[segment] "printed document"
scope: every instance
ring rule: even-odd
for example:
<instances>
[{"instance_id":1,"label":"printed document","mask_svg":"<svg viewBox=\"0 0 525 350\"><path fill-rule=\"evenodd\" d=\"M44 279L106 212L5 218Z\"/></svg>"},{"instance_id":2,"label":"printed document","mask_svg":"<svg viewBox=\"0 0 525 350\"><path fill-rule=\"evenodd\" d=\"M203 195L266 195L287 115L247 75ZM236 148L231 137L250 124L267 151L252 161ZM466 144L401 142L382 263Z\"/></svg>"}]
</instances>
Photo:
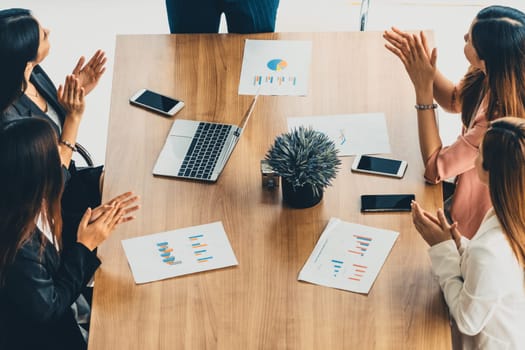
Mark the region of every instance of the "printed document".
<instances>
[{"instance_id":1,"label":"printed document","mask_svg":"<svg viewBox=\"0 0 525 350\"><path fill-rule=\"evenodd\" d=\"M310 71L312 45L311 41L271 40L253 40L247 39L245 44L238 94L243 95L291 95L302 96L307 95Z\"/></svg>"},{"instance_id":2,"label":"printed document","mask_svg":"<svg viewBox=\"0 0 525 350\"><path fill-rule=\"evenodd\" d=\"M398 232L365 226L342 221L336 218L331 218L299 275L298 280L353 292L368 294L399 234Z\"/></svg>"},{"instance_id":3,"label":"printed document","mask_svg":"<svg viewBox=\"0 0 525 350\"><path fill-rule=\"evenodd\" d=\"M376 154L391 153L386 120L383 113L365 113L363 114L352 114L298 117L292 117L288 118L288 128L291 130L300 126L309 126L316 130L324 133L335 143L336 147L339 151L338 156L348 156L362 154Z\"/></svg>"},{"instance_id":4,"label":"printed document","mask_svg":"<svg viewBox=\"0 0 525 350\"><path fill-rule=\"evenodd\" d=\"M137 284L150 282L198 272L238 265L237 261L225 232L222 222L215 222L209 224L185 228L122 240L122 244L134 278Z\"/></svg>"}]
</instances>

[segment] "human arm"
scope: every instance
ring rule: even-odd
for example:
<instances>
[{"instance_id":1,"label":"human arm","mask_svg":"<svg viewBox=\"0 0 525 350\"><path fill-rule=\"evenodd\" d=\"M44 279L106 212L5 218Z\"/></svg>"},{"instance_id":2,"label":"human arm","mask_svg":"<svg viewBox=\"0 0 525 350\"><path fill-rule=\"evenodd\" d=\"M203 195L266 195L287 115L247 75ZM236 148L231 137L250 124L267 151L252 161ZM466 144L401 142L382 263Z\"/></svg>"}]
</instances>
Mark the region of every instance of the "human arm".
<instances>
[{"instance_id":1,"label":"human arm","mask_svg":"<svg viewBox=\"0 0 525 350\"><path fill-rule=\"evenodd\" d=\"M413 69L419 69L422 67L416 67L405 60L410 56L404 57L403 52L408 53L413 45L410 40L410 36L417 37L425 51L427 57L432 57L436 52L435 48L430 52L427 39L425 33L420 31L419 35L413 35L403 32L397 28L393 27L391 31L385 31L383 36L388 43L384 46L401 59L405 66L409 75L414 74ZM455 113L459 113L462 107L457 100L457 90L455 84L445 77L437 68L434 61L434 66L432 80L433 89L432 93L433 97L442 108L448 112Z\"/></svg>"},{"instance_id":2,"label":"human arm","mask_svg":"<svg viewBox=\"0 0 525 350\"><path fill-rule=\"evenodd\" d=\"M461 255L451 242L444 242L430 248L429 253L432 264L432 269L438 279L451 315L454 319L461 333L471 336L478 334L483 330L492 317L494 310L498 308L502 296L509 291L509 286L514 283L509 280L516 277L513 273L509 273L510 267L505 265L501 256L511 248L502 246L507 243L504 238L497 247L481 247L478 242L470 242L467 249Z\"/></svg>"},{"instance_id":3,"label":"human arm","mask_svg":"<svg viewBox=\"0 0 525 350\"><path fill-rule=\"evenodd\" d=\"M479 146L488 127L489 123L486 116L484 107L478 112L469 128L464 131L451 145L437 149L425 163L425 171L424 178L430 183L437 183L444 180L464 173L474 167L475 160L479 151Z\"/></svg>"},{"instance_id":4,"label":"human arm","mask_svg":"<svg viewBox=\"0 0 525 350\"><path fill-rule=\"evenodd\" d=\"M396 28L392 28L392 31L385 31L383 36L387 41L386 48L400 58L414 86L417 105L432 105L434 101L434 80L436 73L437 52L436 48L429 50L425 34L421 32L419 34L411 34L401 31ZM418 130L420 150L423 161L426 163L432 154L441 148L442 144L436 119L435 109L430 108L428 109L417 109Z\"/></svg>"},{"instance_id":5,"label":"human arm","mask_svg":"<svg viewBox=\"0 0 525 350\"><path fill-rule=\"evenodd\" d=\"M59 151L62 164L67 168L70 164L73 152L72 148L64 144L63 142L67 142L71 145L75 145L81 120L85 109L84 89L80 85L78 79L71 75L67 75L64 86L60 85L57 91L57 98L66 111L66 115L59 144Z\"/></svg>"},{"instance_id":6,"label":"human arm","mask_svg":"<svg viewBox=\"0 0 525 350\"><path fill-rule=\"evenodd\" d=\"M4 289L9 300L19 312L33 322L44 323L56 321L61 318L64 313L69 310L71 305L77 298L100 264L99 260L95 254L82 245L77 243L73 245L59 257L52 244L48 242L41 257L40 252L40 242L39 238L33 238L22 247L18 253L14 263L9 268ZM34 235L39 235L41 239L47 239L41 234L35 231Z\"/></svg>"},{"instance_id":7,"label":"human arm","mask_svg":"<svg viewBox=\"0 0 525 350\"><path fill-rule=\"evenodd\" d=\"M461 102L458 95L462 82L458 85L455 84L447 78L438 70L436 70L433 86L433 91L434 98L439 105L447 112L452 113L461 113Z\"/></svg>"},{"instance_id":8,"label":"human arm","mask_svg":"<svg viewBox=\"0 0 525 350\"><path fill-rule=\"evenodd\" d=\"M80 86L83 87L86 95L90 93L94 89L98 83L101 77L105 71L105 64L107 60L105 52L99 49L95 53L85 65L85 57L81 56L72 72L73 75L79 79Z\"/></svg>"}]
</instances>

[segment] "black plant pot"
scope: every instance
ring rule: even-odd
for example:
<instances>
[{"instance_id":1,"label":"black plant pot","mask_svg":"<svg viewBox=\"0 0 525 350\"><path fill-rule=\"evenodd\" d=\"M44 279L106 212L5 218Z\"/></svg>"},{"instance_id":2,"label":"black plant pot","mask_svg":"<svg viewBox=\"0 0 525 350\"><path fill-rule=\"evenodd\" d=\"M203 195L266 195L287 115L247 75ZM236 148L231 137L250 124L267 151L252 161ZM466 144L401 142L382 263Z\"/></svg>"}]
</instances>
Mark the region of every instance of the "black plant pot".
<instances>
[{"instance_id":1,"label":"black plant pot","mask_svg":"<svg viewBox=\"0 0 525 350\"><path fill-rule=\"evenodd\" d=\"M313 190L313 186L309 184L306 184L302 187L297 187L295 191L291 183L284 178L282 182L282 187L283 201L289 206L293 208L306 208L311 207L317 204L322 200L323 196L323 190L319 188L317 196L315 195Z\"/></svg>"}]
</instances>

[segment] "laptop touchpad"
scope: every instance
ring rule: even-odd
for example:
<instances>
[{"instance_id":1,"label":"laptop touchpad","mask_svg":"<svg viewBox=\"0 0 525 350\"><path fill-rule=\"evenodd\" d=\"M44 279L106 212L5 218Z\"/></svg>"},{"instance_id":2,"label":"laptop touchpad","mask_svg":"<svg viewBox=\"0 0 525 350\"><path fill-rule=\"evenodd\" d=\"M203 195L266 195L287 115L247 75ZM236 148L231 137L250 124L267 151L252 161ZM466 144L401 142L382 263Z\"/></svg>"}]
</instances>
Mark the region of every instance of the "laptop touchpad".
<instances>
[{"instance_id":1,"label":"laptop touchpad","mask_svg":"<svg viewBox=\"0 0 525 350\"><path fill-rule=\"evenodd\" d=\"M169 141L172 154L176 160L181 162L184 160L186 153L190 146L192 141L192 137L173 136L169 136Z\"/></svg>"}]
</instances>

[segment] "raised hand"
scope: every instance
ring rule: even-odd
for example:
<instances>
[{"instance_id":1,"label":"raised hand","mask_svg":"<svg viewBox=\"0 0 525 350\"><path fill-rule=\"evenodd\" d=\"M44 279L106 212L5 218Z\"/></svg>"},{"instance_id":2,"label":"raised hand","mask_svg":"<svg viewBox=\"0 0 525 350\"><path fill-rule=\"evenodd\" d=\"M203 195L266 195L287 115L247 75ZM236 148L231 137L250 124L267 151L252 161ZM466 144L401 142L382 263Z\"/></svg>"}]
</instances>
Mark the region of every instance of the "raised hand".
<instances>
[{"instance_id":1,"label":"raised hand","mask_svg":"<svg viewBox=\"0 0 525 350\"><path fill-rule=\"evenodd\" d=\"M70 116L75 117L80 119L84 113L85 107L85 93L84 89L80 84L79 80L73 75L68 75L65 81L64 86L60 85L58 88L57 93L58 100L63 107Z\"/></svg>"},{"instance_id":2,"label":"raised hand","mask_svg":"<svg viewBox=\"0 0 525 350\"><path fill-rule=\"evenodd\" d=\"M400 58L403 63L416 90L423 89L431 89L436 71L437 52L436 48L429 50L427 39L424 33L420 31L419 35L415 34L410 34L393 27L391 31L385 31L383 37L388 43L384 44L386 48Z\"/></svg>"},{"instance_id":3,"label":"raised hand","mask_svg":"<svg viewBox=\"0 0 525 350\"><path fill-rule=\"evenodd\" d=\"M85 61L85 57L81 56L72 72L79 80L80 85L84 88L86 95L90 93L98 83L99 80L105 71L105 64L107 60L105 52L99 49L95 53L89 61L84 65Z\"/></svg>"},{"instance_id":4,"label":"raised hand","mask_svg":"<svg viewBox=\"0 0 525 350\"><path fill-rule=\"evenodd\" d=\"M78 228L77 241L87 247L88 249L93 250L104 241L115 228L120 224L135 219L128 214L139 209L139 205L134 204L138 200L138 196L134 196L132 192L127 192L114 198L105 204L94 209L88 208L81 220Z\"/></svg>"},{"instance_id":5,"label":"raised hand","mask_svg":"<svg viewBox=\"0 0 525 350\"><path fill-rule=\"evenodd\" d=\"M412 217L415 227L425 241L431 246L435 245L444 241L454 239L455 241L459 233L457 230L457 223L449 224L442 209L438 209L437 217L422 209L416 201L413 201L411 205L412 209Z\"/></svg>"}]
</instances>

